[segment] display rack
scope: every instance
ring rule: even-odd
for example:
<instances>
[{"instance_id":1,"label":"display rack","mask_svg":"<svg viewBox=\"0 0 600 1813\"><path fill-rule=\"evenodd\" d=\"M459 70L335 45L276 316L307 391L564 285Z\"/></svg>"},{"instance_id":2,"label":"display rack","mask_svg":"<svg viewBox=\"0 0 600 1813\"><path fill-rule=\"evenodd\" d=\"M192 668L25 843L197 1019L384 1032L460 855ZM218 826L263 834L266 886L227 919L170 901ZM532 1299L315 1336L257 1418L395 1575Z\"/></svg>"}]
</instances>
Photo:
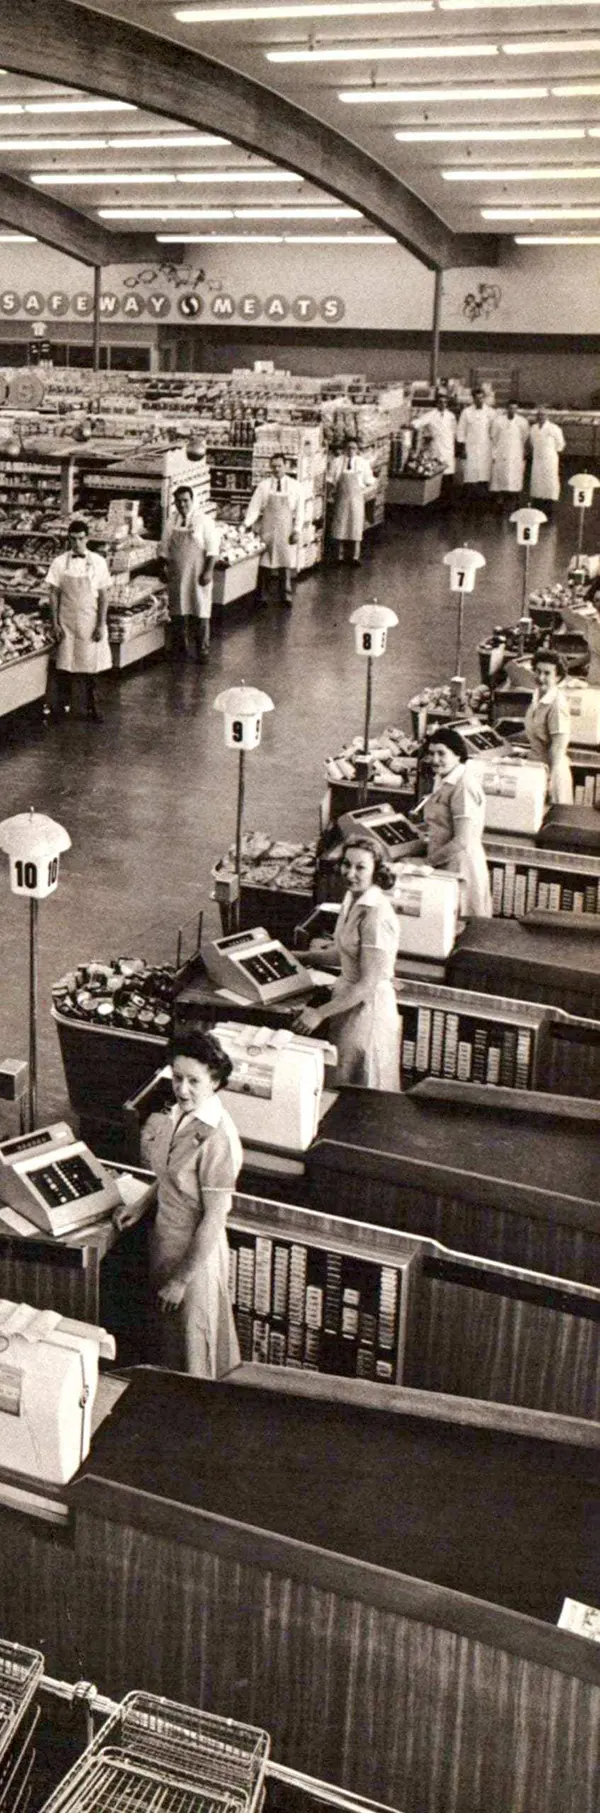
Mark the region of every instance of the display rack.
<instances>
[{"instance_id":1,"label":"display rack","mask_svg":"<svg viewBox=\"0 0 600 1813\"><path fill-rule=\"evenodd\" d=\"M57 442L56 452L44 456L29 454L24 450L13 457L0 449L0 508L15 510L21 508L52 508L67 517L73 508L73 481L74 459L72 450L65 452Z\"/></svg>"},{"instance_id":2,"label":"display rack","mask_svg":"<svg viewBox=\"0 0 600 1813\"><path fill-rule=\"evenodd\" d=\"M526 1090L544 1086L548 1049L549 1012L538 1006L464 991L438 984L400 979L396 987L401 1033L401 1074L403 1089L425 1076L437 1076L467 1083L499 1085Z\"/></svg>"},{"instance_id":3,"label":"display rack","mask_svg":"<svg viewBox=\"0 0 600 1813\"><path fill-rule=\"evenodd\" d=\"M524 841L495 838L488 833L484 839L489 872L494 916L520 919L537 910L566 913L575 917L597 914L600 909L600 858L563 851L544 850Z\"/></svg>"}]
</instances>

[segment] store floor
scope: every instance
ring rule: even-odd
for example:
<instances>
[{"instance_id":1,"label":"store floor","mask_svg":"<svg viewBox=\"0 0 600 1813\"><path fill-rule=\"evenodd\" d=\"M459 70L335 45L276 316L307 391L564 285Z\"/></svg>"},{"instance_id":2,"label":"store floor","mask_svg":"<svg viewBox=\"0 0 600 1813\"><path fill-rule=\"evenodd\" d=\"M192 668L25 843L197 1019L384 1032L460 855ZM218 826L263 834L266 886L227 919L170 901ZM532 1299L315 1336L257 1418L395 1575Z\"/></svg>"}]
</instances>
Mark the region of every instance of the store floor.
<instances>
[{"instance_id":1,"label":"store floor","mask_svg":"<svg viewBox=\"0 0 600 1813\"><path fill-rule=\"evenodd\" d=\"M357 604L374 599L397 610L400 625L390 633L386 658L375 664L372 728L395 722L408 730L407 701L423 685L445 680L454 670L456 609L442 555L465 539L484 553L487 564L478 576L476 594L465 601L465 671L472 684L479 679L476 646L481 634L520 615L522 579L514 528L491 507L470 514L459 505L443 516L427 510L398 511L375 533L360 568L325 566L300 581L291 613L274 602L264 611L243 608L215 629L209 666L172 669L161 661L110 676L104 684L103 726L74 722L42 726L7 720L0 724L0 757L3 785L2 817L34 807L61 821L72 838L72 849L62 860L59 890L40 910L40 1120L67 1112L67 1103L58 1045L50 1016L52 983L78 961L129 954L174 957L176 928L204 909L206 931L218 929L217 910L210 900L210 868L234 835L237 761L224 747L223 718L211 709L218 691L241 680L259 685L271 695L276 710L264 720L262 747L247 759L245 826L294 840L316 836L326 757L363 728L365 667L356 655L348 615ZM27 1040L27 905L9 894L7 870L1 873L3 982L0 1012L0 1059L25 1055ZM532 583L559 578L576 543L575 515L568 497L531 558ZM0 1127L13 1132L12 1110L3 1108Z\"/></svg>"}]
</instances>

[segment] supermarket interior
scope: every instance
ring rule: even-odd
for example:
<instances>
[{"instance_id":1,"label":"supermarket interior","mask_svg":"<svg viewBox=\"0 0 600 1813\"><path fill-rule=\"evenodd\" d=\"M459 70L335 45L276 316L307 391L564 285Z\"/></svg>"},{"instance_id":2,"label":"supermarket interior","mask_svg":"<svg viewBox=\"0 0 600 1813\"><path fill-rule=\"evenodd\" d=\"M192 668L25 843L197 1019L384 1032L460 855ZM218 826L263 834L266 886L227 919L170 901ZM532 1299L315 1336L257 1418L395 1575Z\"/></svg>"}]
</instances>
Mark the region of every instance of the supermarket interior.
<instances>
[{"instance_id":1,"label":"supermarket interior","mask_svg":"<svg viewBox=\"0 0 600 1813\"><path fill-rule=\"evenodd\" d=\"M597 1813L600 1766L600 236L600 37L591 0L222 0L174 7L163 0L56 0L41 25L36 0L6 0L0 11L0 855L3 973L0 1056L0 1813L536 1813Z\"/></svg>"}]
</instances>

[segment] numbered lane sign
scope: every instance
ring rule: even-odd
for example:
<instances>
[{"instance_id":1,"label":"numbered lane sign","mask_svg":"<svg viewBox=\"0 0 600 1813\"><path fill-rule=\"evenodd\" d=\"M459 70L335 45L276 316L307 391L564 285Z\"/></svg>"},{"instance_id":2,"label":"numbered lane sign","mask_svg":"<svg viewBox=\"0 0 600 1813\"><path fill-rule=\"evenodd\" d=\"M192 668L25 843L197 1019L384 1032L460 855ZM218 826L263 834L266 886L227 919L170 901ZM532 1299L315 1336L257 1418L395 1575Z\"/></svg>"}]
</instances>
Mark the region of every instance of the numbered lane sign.
<instances>
[{"instance_id":1,"label":"numbered lane sign","mask_svg":"<svg viewBox=\"0 0 600 1813\"><path fill-rule=\"evenodd\" d=\"M225 720L225 738L227 746L239 749L249 750L257 748L261 743L262 715L236 717L230 718L226 715Z\"/></svg>"},{"instance_id":2,"label":"numbered lane sign","mask_svg":"<svg viewBox=\"0 0 600 1813\"><path fill-rule=\"evenodd\" d=\"M378 657L384 655L387 644L387 626L363 629L357 624L356 629L356 649L358 653L367 657Z\"/></svg>"},{"instance_id":3,"label":"numbered lane sign","mask_svg":"<svg viewBox=\"0 0 600 1813\"><path fill-rule=\"evenodd\" d=\"M461 547L453 550L443 557L444 563L450 567L450 590L454 593L471 593L474 589L476 572L486 564L484 556L477 550L466 547Z\"/></svg>"},{"instance_id":4,"label":"numbered lane sign","mask_svg":"<svg viewBox=\"0 0 600 1813\"><path fill-rule=\"evenodd\" d=\"M22 857L9 856L10 887L13 893L40 900L46 898L56 890L59 877L59 854L53 856L45 856L27 860Z\"/></svg>"}]
</instances>

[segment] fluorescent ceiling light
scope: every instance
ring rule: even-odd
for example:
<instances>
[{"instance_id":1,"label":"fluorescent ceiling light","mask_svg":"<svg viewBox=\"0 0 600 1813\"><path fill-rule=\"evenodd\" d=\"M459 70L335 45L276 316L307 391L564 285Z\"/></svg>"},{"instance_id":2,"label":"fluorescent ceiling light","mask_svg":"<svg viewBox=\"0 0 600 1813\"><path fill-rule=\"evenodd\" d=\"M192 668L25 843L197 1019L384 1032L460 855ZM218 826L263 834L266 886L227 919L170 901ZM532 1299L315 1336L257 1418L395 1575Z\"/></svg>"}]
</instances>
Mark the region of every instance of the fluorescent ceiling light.
<instances>
[{"instance_id":1,"label":"fluorescent ceiling light","mask_svg":"<svg viewBox=\"0 0 600 1813\"><path fill-rule=\"evenodd\" d=\"M108 139L91 137L75 138L55 136L49 137L36 137L24 134L10 138L0 138L0 151L15 151L36 152L57 150L61 151L102 150L108 148L109 143Z\"/></svg>"},{"instance_id":2,"label":"fluorescent ceiling light","mask_svg":"<svg viewBox=\"0 0 600 1813\"><path fill-rule=\"evenodd\" d=\"M520 220L524 222L535 220L577 220L600 219L600 206L592 207L530 207L482 208L480 212L483 218L490 220Z\"/></svg>"},{"instance_id":3,"label":"fluorescent ceiling light","mask_svg":"<svg viewBox=\"0 0 600 1813\"><path fill-rule=\"evenodd\" d=\"M421 129L412 128L395 131L394 138L402 143L455 143L474 142L497 143L525 141L565 140L582 140L585 136L585 127L555 127L543 128L520 126L505 128L498 127L488 128L471 127ZM600 128L590 130L600 136Z\"/></svg>"},{"instance_id":4,"label":"fluorescent ceiling light","mask_svg":"<svg viewBox=\"0 0 600 1813\"><path fill-rule=\"evenodd\" d=\"M229 22L313 18L385 16L429 12L433 12L433 0L369 0L363 5L360 0L324 0L323 4L298 4L234 5L213 6L195 5L174 9L174 16L178 21L186 23L225 23Z\"/></svg>"},{"instance_id":5,"label":"fluorescent ceiling light","mask_svg":"<svg viewBox=\"0 0 600 1813\"><path fill-rule=\"evenodd\" d=\"M565 168L560 168L549 165L545 167L515 168L517 167L484 169L474 168L441 171L443 179L449 182L462 182L559 181L600 180L600 164L590 166L573 166Z\"/></svg>"},{"instance_id":6,"label":"fluorescent ceiling light","mask_svg":"<svg viewBox=\"0 0 600 1813\"><path fill-rule=\"evenodd\" d=\"M371 88L339 91L339 100L345 103L369 105L387 103L399 103L406 104L478 100L487 101L503 101L509 99L540 99L548 96L548 87L539 85L499 86L491 85L479 86L471 85L466 87L454 85L450 87L418 87L397 89L387 88Z\"/></svg>"},{"instance_id":7,"label":"fluorescent ceiling light","mask_svg":"<svg viewBox=\"0 0 600 1813\"><path fill-rule=\"evenodd\" d=\"M98 209L99 217L105 219L136 219L189 220L218 219L265 219L334 220L361 217L359 209L326 207L236 208L203 208L185 207L177 208L141 207L103 207Z\"/></svg>"},{"instance_id":8,"label":"fluorescent ceiling light","mask_svg":"<svg viewBox=\"0 0 600 1813\"><path fill-rule=\"evenodd\" d=\"M108 112L137 111L137 107L133 104L117 100L110 100L97 97L81 98L75 99L63 99L29 102L23 104L24 112L38 114L70 114L82 112Z\"/></svg>"},{"instance_id":9,"label":"fluorescent ceiling light","mask_svg":"<svg viewBox=\"0 0 600 1813\"><path fill-rule=\"evenodd\" d=\"M230 146L231 140L214 134L189 131L181 134L169 133L148 135L124 134L110 138L107 142L111 148L124 149L184 148L194 149L204 146Z\"/></svg>"},{"instance_id":10,"label":"fluorescent ceiling light","mask_svg":"<svg viewBox=\"0 0 600 1813\"><path fill-rule=\"evenodd\" d=\"M276 64L304 64L352 61L366 61L373 62L399 60L422 60L476 58L489 58L498 56L498 47L494 44L477 44L463 43L420 45L388 45L381 41L366 47L335 46L320 50L302 49L269 51L265 53L266 60Z\"/></svg>"},{"instance_id":11,"label":"fluorescent ceiling light","mask_svg":"<svg viewBox=\"0 0 600 1813\"><path fill-rule=\"evenodd\" d=\"M0 232L0 243L37 243L35 236L26 233L14 232Z\"/></svg>"},{"instance_id":12,"label":"fluorescent ceiling light","mask_svg":"<svg viewBox=\"0 0 600 1813\"><path fill-rule=\"evenodd\" d=\"M560 10L577 5L597 5L599 0L438 0L438 5L441 11L475 11L510 10L521 11L529 7L546 12L555 8Z\"/></svg>"},{"instance_id":13,"label":"fluorescent ceiling light","mask_svg":"<svg viewBox=\"0 0 600 1813\"><path fill-rule=\"evenodd\" d=\"M237 244L260 243L264 244L283 243L290 245L299 244L322 244L335 245L358 244L396 244L395 239L390 235L341 233L335 234L279 234L275 235L256 233L210 233L204 234L156 233L155 238L158 243L207 244Z\"/></svg>"},{"instance_id":14,"label":"fluorescent ceiling light","mask_svg":"<svg viewBox=\"0 0 600 1813\"><path fill-rule=\"evenodd\" d=\"M587 128L588 136L593 138L600 137L600 126L590 126Z\"/></svg>"},{"instance_id":15,"label":"fluorescent ceiling light","mask_svg":"<svg viewBox=\"0 0 600 1813\"><path fill-rule=\"evenodd\" d=\"M596 36L579 39L568 37L508 41L502 44L503 53L510 56L547 55L557 54L564 55L600 52L600 36Z\"/></svg>"},{"instance_id":16,"label":"fluorescent ceiling light","mask_svg":"<svg viewBox=\"0 0 600 1813\"><path fill-rule=\"evenodd\" d=\"M104 172L45 172L32 174L29 179L34 186L59 186L63 187L80 186L100 186L107 187L124 184L137 185L145 184L156 185L175 184L175 175L169 173L128 171L124 172L108 170Z\"/></svg>"},{"instance_id":17,"label":"fluorescent ceiling light","mask_svg":"<svg viewBox=\"0 0 600 1813\"><path fill-rule=\"evenodd\" d=\"M565 98L581 96L589 96L600 95L600 80L586 82L584 81L578 82L574 81L552 86L551 90L552 96Z\"/></svg>"},{"instance_id":18,"label":"fluorescent ceiling light","mask_svg":"<svg viewBox=\"0 0 600 1813\"><path fill-rule=\"evenodd\" d=\"M8 102L6 103L0 103L0 115L21 115L24 110L22 103L13 102Z\"/></svg>"},{"instance_id":19,"label":"fluorescent ceiling light","mask_svg":"<svg viewBox=\"0 0 600 1813\"><path fill-rule=\"evenodd\" d=\"M183 183L197 182L202 183L250 184L259 183L263 184L300 183L304 181L303 176L287 171L257 168L243 168L241 169L211 169L191 171L181 171L176 174L176 181Z\"/></svg>"},{"instance_id":20,"label":"fluorescent ceiling light","mask_svg":"<svg viewBox=\"0 0 600 1813\"><path fill-rule=\"evenodd\" d=\"M520 245L595 245L600 244L600 234L592 234L584 235L580 234L564 235L514 235L514 243Z\"/></svg>"}]
</instances>

